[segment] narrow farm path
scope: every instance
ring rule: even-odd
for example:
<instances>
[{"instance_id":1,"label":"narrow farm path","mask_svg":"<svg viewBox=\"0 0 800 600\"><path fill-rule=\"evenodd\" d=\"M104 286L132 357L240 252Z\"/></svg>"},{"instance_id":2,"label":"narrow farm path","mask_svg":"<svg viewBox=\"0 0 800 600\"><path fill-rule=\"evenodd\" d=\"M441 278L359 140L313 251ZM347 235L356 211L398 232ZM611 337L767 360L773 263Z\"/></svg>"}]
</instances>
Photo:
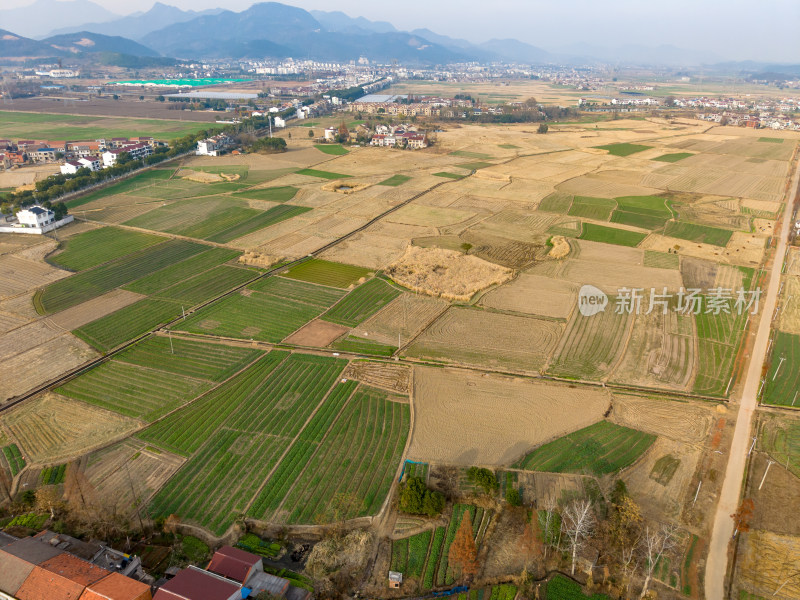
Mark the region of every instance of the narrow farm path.
<instances>
[{"instance_id":1,"label":"narrow farm path","mask_svg":"<svg viewBox=\"0 0 800 600\"><path fill-rule=\"evenodd\" d=\"M766 358L772 320L775 312L781 275L794 206L797 199L800 168L798 163L791 185L784 213L771 268L769 272L766 292L763 296L762 312L756 333L756 337L747 369L732 442L724 479L712 526L711 538L705 571L705 596L707 600L724 600L726 588L725 584L729 557L729 545L733 535L734 525L731 516L736 510L739 503L747 456L751 443L752 419L758 404L758 395L763 364Z\"/></svg>"}]
</instances>

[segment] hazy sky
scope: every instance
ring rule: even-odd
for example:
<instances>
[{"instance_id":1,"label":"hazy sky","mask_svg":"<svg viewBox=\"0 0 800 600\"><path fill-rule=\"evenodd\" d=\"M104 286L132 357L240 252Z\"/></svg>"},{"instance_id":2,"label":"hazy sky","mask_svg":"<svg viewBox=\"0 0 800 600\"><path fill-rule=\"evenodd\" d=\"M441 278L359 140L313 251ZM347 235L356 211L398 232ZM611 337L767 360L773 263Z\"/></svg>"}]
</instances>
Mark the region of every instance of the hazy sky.
<instances>
[{"instance_id":1,"label":"hazy sky","mask_svg":"<svg viewBox=\"0 0 800 600\"><path fill-rule=\"evenodd\" d=\"M724 58L800 62L800 0L763 0L757 3L740 0L672 0L665 2L642 0L558 0L480 0L405 0L401 2L350 0L281 0L285 3L308 9L340 10L351 16L363 16L372 20L385 20L404 30L427 27L438 33L478 42L490 39L511 37L539 46L552 49L583 42L594 45L617 46L629 43L649 45L672 44L679 47L715 52ZM238 12L252 4L253 0L161 0L182 8L203 9L221 6ZM149 9L154 0L93 0L111 11L122 14ZM31 4L33 0L3 0L3 9Z\"/></svg>"}]
</instances>

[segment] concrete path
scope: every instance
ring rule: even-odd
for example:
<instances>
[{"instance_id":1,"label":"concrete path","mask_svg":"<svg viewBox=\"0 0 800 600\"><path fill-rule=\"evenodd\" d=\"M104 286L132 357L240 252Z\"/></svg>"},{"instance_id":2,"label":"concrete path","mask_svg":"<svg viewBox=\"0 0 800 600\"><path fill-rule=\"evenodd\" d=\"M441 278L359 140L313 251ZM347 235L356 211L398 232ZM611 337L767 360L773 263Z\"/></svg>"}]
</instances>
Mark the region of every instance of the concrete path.
<instances>
[{"instance_id":1,"label":"concrete path","mask_svg":"<svg viewBox=\"0 0 800 600\"><path fill-rule=\"evenodd\" d=\"M747 370L727 466L714 520L705 573L705 596L707 600L722 600L725 596L725 580L728 564L728 547L733 535L733 520L731 516L738 508L748 452L752 443L752 419L758 403L757 397L761 383L762 367L766 358L772 320L776 307L781 276L800 170L799 164L792 180L780 231L777 235L777 246L768 279L766 290L762 290L762 310L754 344Z\"/></svg>"}]
</instances>

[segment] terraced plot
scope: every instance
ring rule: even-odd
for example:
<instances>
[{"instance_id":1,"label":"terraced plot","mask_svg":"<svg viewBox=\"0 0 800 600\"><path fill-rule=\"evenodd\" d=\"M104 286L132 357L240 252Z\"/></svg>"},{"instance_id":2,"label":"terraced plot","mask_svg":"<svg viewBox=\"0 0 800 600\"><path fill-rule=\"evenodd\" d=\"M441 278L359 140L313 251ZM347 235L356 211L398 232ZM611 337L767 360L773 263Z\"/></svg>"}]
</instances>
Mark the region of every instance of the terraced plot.
<instances>
[{"instance_id":1,"label":"terraced plot","mask_svg":"<svg viewBox=\"0 0 800 600\"><path fill-rule=\"evenodd\" d=\"M357 283L362 279L370 275L372 271L362 267L318 259L311 259L290 268L283 276L288 278L340 288L348 288Z\"/></svg>"},{"instance_id":2,"label":"terraced plot","mask_svg":"<svg viewBox=\"0 0 800 600\"><path fill-rule=\"evenodd\" d=\"M139 418L147 422L153 421L210 388L209 382L115 361L111 361L103 364L58 388L55 391L66 396L92 404L129 417Z\"/></svg>"},{"instance_id":3,"label":"terraced plot","mask_svg":"<svg viewBox=\"0 0 800 600\"><path fill-rule=\"evenodd\" d=\"M112 313L71 332L78 337L102 352L106 352L160 325L168 322L181 314L181 304L172 301L149 299L144 299Z\"/></svg>"},{"instance_id":4,"label":"terraced plot","mask_svg":"<svg viewBox=\"0 0 800 600\"><path fill-rule=\"evenodd\" d=\"M400 458L409 430L410 414L408 404L394 401L395 397L383 391L363 386L350 398L355 386L348 382L337 386L300 436L252 506L249 514L255 518L285 523L313 523L320 519L327 521L352 518L376 513L385 499L400 463Z\"/></svg>"},{"instance_id":5,"label":"terraced plot","mask_svg":"<svg viewBox=\"0 0 800 600\"><path fill-rule=\"evenodd\" d=\"M152 500L150 510L153 515L179 515L182 520L197 523L218 534L224 533L233 522L236 514L245 512L267 476L326 395L345 365L344 361L322 357L294 354L281 365L248 396L232 398L235 403L220 427L215 428L199 449ZM184 419L182 427L191 427L192 423Z\"/></svg>"},{"instance_id":6,"label":"terraced plot","mask_svg":"<svg viewBox=\"0 0 800 600\"><path fill-rule=\"evenodd\" d=\"M47 286L42 293L34 298L34 305L41 314L57 312L76 305L101 295L115 288L132 282L204 251L207 247L202 245L181 240L172 240L135 252L110 262L55 282Z\"/></svg>"},{"instance_id":7,"label":"terraced plot","mask_svg":"<svg viewBox=\"0 0 800 600\"><path fill-rule=\"evenodd\" d=\"M98 228L74 236L62 243L63 250L49 258L49 262L62 268L74 271L81 271L115 259L164 241L164 237L111 227Z\"/></svg>"},{"instance_id":8,"label":"terraced plot","mask_svg":"<svg viewBox=\"0 0 800 600\"><path fill-rule=\"evenodd\" d=\"M599 475L613 473L635 462L655 441L657 436L604 421L602 421L541 446L521 459L515 466L527 470L572 473L588 473Z\"/></svg>"},{"instance_id":9,"label":"terraced plot","mask_svg":"<svg viewBox=\"0 0 800 600\"><path fill-rule=\"evenodd\" d=\"M383 280L377 277L357 287L322 316L323 320L351 327L356 326L380 310L395 298L400 295L400 291Z\"/></svg>"}]
</instances>

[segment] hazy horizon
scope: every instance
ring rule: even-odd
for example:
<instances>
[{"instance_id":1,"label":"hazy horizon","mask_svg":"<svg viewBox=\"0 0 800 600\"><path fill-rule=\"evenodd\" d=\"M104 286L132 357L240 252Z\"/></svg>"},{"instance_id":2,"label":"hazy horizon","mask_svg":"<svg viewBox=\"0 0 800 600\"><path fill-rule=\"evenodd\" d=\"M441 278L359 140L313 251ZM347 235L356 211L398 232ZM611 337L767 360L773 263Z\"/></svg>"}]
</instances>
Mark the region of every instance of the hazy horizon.
<instances>
[{"instance_id":1,"label":"hazy horizon","mask_svg":"<svg viewBox=\"0 0 800 600\"><path fill-rule=\"evenodd\" d=\"M708 0L703 1L675 0L670 5L656 5L635 0L614 0L613 6L588 0L566 0L558 4L520 0L494 0L490 15L483 2L471 10L466 3L446 0L434 4L424 0L408 0L401 5L390 3L365 3L360 0L339 0L334 5L328 0L282 0L283 3L309 10L341 11L352 17L362 16L373 21L388 21L401 30L428 28L437 33L480 43L493 38L512 38L553 51L577 44L611 47L633 44L651 46L669 45L716 55L722 60L750 60L788 63L800 61L800 38L795 34L800 21L800 3L795 0L768 0L755 7L740 1ZM120 16L150 9L154 0L92 0ZM220 0L168 0L163 2L184 9L200 10L220 7ZM251 0L229 0L223 3L227 10L241 11L255 3ZM30 0L5 0L5 10L34 4ZM85 22L92 22L91 15L86 15Z\"/></svg>"}]
</instances>

